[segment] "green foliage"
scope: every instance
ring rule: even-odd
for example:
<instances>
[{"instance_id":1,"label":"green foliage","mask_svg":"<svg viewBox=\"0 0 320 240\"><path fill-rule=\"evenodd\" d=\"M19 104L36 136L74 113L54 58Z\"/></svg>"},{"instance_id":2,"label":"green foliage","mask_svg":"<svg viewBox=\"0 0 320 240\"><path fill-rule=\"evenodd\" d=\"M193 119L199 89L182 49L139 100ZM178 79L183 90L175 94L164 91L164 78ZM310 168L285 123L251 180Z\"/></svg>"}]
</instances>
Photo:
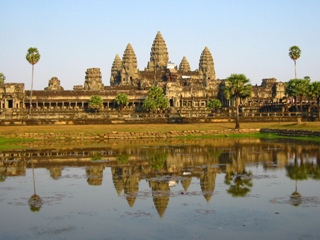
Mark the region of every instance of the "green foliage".
<instances>
[{"instance_id":1,"label":"green foliage","mask_svg":"<svg viewBox=\"0 0 320 240\"><path fill-rule=\"evenodd\" d=\"M224 89L224 94L227 99L243 99L251 96L251 92L252 88L250 81L244 74L231 74L231 76L226 79L226 85Z\"/></svg>"},{"instance_id":2,"label":"green foliage","mask_svg":"<svg viewBox=\"0 0 320 240\"><path fill-rule=\"evenodd\" d=\"M154 86L149 90L147 98L144 100L143 105L143 109L147 110L151 110L154 111L158 109L167 109L168 107L168 101L163 92L162 88Z\"/></svg>"},{"instance_id":3,"label":"green foliage","mask_svg":"<svg viewBox=\"0 0 320 240\"><path fill-rule=\"evenodd\" d=\"M314 99L316 99L317 103L318 113L318 121L320 121L320 81L315 81L317 82L313 82L309 85L309 89L308 92L309 98Z\"/></svg>"},{"instance_id":4,"label":"green foliage","mask_svg":"<svg viewBox=\"0 0 320 240\"><path fill-rule=\"evenodd\" d=\"M228 188L227 193L231 194L233 198L234 197L243 197L247 195L250 192L253 185L252 180L252 172L248 171L250 172L243 171L243 173L241 173L227 172L225 176L225 184L230 185L229 190Z\"/></svg>"},{"instance_id":5,"label":"green foliage","mask_svg":"<svg viewBox=\"0 0 320 240\"><path fill-rule=\"evenodd\" d=\"M115 101L119 106L120 104L120 108L121 108L125 105L126 106L128 105L130 100L129 101L128 95L123 93L120 93L116 96Z\"/></svg>"},{"instance_id":6,"label":"green foliage","mask_svg":"<svg viewBox=\"0 0 320 240\"><path fill-rule=\"evenodd\" d=\"M310 79L306 78L303 79L292 79L288 82L286 84L286 88L285 93L289 96L293 96L296 100L298 96L299 97L300 105L300 111L302 111L302 98L310 95L309 90L310 92Z\"/></svg>"},{"instance_id":7,"label":"green foliage","mask_svg":"<svg viewBox=\"0 0 320 240\"><path fill-rule=\"evenodd\" d=\"M318 102L320 98L320 81L315 81L317 82L313 82L309 85L309 89L308 91L309 97L317 99Z\"/></svg>"},{"instance_id":8,"label":"green foliage","mask_svg":"<svg viewBox=\"0 0 320 240\"><path fill-rule=\"evenodd\" d=\"M301 49L297 46L293 46L289 48L289 55L292 60L295 61L299 58L300 58L301 54Z\"/></svg>"},{"instance_id":9,"label":"green foliage","mask_svg":"<svg viewBox=\"0 0 320 240\"><path fill-rule=\"evenodd\" d=\"M33 91L34 73L34 65L40 60L40 56L39 52L37 48L30 47L27 52L26 57L27 61L32 65L32 74L31 89L29 103L29 114L31 114L32 104L32 95Z\"/></svg>"},{"instance_id":10,"label":"green foliage","mask_svg":"<svg viewBox=\"0 0 320 240\"><path fill-rule=\"evenodd\" d=\"M37 48L30 47L28 50L27 55L26 53L26 58L28 62L32 65L34 65L40 60L40 56L39 52Z\"/></svg>"},{"instance_id":11,"label":"green foliage","mask_svg":"<svg viewBox=\"0 0 320 240\"><path fill-rule=\"evenodd\" d=\"M0 73L0 86L2 83L3 85L5 81L5 77L3 73Z\"/></svg>"},{"instance_id":12,"label":"green foliage","mask_svg":"<svg viewBox=\"0 0 320 240\"><path fill-rule=\"evenodd\" d=\"M304 164L300 164L300 165L296 162L293 164L289 164L285 166L287 173L287 175L290 179L295 180L306 180L308 179L307 170L307 166Z\"/></svg>"},{"instance_id":13,"label":"green foliage","mask_svg":"<svg viewBox=\"0 0 320 240\"><path fill-rule=\"evenodd\" d=\"M295 78L297 78L296 67L296 61L299 57L300 59L301 53L301 51L299 47L297 46L293 46L289 48L289 56L294 62Z\"/></svg>"},{"instance_id":14,"label":"green foliage","mask_svg":"<svg viewBox=\"0 0 320 240\"><path fill-rule=\"evenodd\" d=\"M102 156L100 155L95 155L91 157L91 161L98 161L102 160Z\"/></svg>"},{"instance_id":15,"label":"green foliage","mask_svg":"<svg viewBox=\"0 0 320 240\"><path fill-rule=\"evenodd\" d=\"M103 106L103 101L101 97L102 96L94 95L89 99L89 103L88 106L90 109L97 110L101 109Z\"/></svg>"},{"instance_id":16,"label":"green foliage","mask_svg":"<svg viewBox=\"0 0 320 240\"><path fill-rule=\"evenodd\" d=\"M128 162L129 161L129 157L128 154L125 153L125 154L120 155L116 157L116 159L119 163L124 164Z\"/></svg>"},{"instance_id":17,"label":"green foliage","mask_svg":"<svg viewBox=\"0 0 320 240\"><path fill-rule=\"evenodd\" d=\"M222 106L221 101L217 99L210 99L208 102L207 108L208 106L208 108L213 110L217 109L220 109Z\"/></svg>"},{"instance_id":18,"label":"green foliage","mask_svg":"<svg viewBox=\"0 0 320 240\"><path fill-rule=\"evenodd\" d=\"M150 165L153 170L159 170L164 168L168 155L168 153L164 152L158 152L160 151L154 152L156 151L152 151L147 153L147 157Z\"/></svg>"},{"instance_id":19,"label":"green foliage","mask_svg":"<svg viewBox=\"0 0 320 240\"><path fill-rule=\"evenodd\" d=\"M236 113L236 124L235 128L238 129L240 128L239 121L239 103L240 99L244 99L251 96L252 88L250 81L244 74L231 74L226 80L226 85L224 89L224 96L228 99L232 99L235 101Z\"/></svg>"},{"instance_id":20,"label":"green foliage","mask_svg":"<svg viewBox=\"0 0 320 240\"><path fill-rule=\"evenodd\" d=\"M310 88L309 86L310 84L310 79L291 79L290 81L286 83L286 88L285 93L289 96L295 96L293 97L302 96L307 96Z\"/></svg>"}]
</instances>

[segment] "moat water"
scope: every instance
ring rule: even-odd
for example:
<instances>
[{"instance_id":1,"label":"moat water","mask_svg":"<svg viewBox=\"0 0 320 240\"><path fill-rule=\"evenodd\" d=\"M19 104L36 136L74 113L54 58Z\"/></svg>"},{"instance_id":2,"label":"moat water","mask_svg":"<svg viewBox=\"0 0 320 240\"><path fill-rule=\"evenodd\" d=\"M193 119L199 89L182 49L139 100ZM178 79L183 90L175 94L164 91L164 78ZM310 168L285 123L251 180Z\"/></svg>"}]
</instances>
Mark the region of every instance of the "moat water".
<instances>
[{"instance_id":1,"label":"moat water","mask_svg":"<svg viewBox=\"0 0 320 240\"><path fill-rule=\"evenodd\" d=\"M0 239L219 239L320 239L320 144L288 141L268 141L253 139L230 140L226 139L197 139L195 140L171 140L167 142L149 141L118 141L94 143L46 143L30 146L25 150L0 151L0 210L1 214Z\"/></svg>"}]
</instances>

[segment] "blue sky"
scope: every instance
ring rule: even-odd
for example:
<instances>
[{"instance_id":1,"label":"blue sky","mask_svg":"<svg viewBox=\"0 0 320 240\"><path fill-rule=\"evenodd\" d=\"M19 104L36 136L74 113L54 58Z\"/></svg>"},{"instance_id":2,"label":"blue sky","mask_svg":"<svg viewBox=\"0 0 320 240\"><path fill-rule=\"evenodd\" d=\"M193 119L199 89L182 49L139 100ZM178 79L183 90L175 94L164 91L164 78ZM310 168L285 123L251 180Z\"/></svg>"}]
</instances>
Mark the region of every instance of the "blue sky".
<instances>
[{"instance_id":1,"label":"blue sky","mask_svg":"<svg viewBox=\"0 0 320 240\"><path fill-rule=\"evenodd\" d=\"M286 82L294 77L293 61L288 57L288 48L297 44L303 52L297 62L297 71L298 77L310 76L313 81L320 81L320 0L314 0L165 0L161 1L145 0L119 0L115 1L99 0L27 0L0 0L1 18L0 24L1 34L0 70L6 77L6 82L14 82L25 83L25 88L30 90L31 74L31 65L26 61L25 56L29 47L37 47L41 55L41 59L35 66L35 76L34 89L41 90L47 86L50 78L56 76L61 80L61 84L66 90L73 89L73 85L84 85L86 68L97 67L101 69L103 84L109 85L111 66L116 54L122 55L128 43L132 45L137 57L139 69L143 70L149 61L151 47L157 31L161 31L167 45L170 60L178 65L185 55L193 70L197 69L202 50L208 45L214 59L217 78L223 79L234 73L243 73L250 79L252 84L260 85L263 78L275 77L280 81Z\"/></svg>"}]
</instances>

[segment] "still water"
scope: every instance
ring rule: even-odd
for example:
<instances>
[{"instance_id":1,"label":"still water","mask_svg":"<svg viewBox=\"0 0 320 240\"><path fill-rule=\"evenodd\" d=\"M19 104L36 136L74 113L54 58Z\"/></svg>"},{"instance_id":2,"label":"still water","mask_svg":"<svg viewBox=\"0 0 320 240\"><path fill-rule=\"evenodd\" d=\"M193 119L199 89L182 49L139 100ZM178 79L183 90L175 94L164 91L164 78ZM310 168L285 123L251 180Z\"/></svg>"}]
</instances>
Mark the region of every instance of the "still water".
<instances>
[{"instance_id":1,"label":"still water","mask_svg":"<svg viewBox=\"0 0 320 240\"><path fill-rule=\"evenodd\" d=\"M29 146L27 150L14 150L0 152L0 209L1 214L0 239L216 239L220 238L229 239L320 239L320 146L312 143L282 142L246 139L239 140L215 139L203 139L201 140L171 140L166 142L146 141L123 142L119 141L92 143L63 143L59 144L45 143Z\"/></svg>"}]
</instances>

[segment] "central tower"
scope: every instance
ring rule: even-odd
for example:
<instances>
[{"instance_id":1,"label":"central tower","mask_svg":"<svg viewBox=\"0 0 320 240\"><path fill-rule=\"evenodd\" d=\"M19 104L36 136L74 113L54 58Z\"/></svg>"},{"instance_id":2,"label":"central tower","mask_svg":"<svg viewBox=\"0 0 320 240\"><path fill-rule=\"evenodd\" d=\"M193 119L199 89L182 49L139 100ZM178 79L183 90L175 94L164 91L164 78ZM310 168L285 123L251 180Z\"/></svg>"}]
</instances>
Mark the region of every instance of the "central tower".
<instances>
[{"instance_id":1,"label":"central tower","mask_svg":"<svg viewBox=\"0 0 320 240\"><path fill-rule=\"evenodd\" d=\"M163 69L166 67L169 60L168 52L166 44L164 40L160 31L158 31L156 36L153 42L151 49L150 56L150 60L148 63L146 71L154 71L157 69Z\"/></svg>"}]
</instances>

